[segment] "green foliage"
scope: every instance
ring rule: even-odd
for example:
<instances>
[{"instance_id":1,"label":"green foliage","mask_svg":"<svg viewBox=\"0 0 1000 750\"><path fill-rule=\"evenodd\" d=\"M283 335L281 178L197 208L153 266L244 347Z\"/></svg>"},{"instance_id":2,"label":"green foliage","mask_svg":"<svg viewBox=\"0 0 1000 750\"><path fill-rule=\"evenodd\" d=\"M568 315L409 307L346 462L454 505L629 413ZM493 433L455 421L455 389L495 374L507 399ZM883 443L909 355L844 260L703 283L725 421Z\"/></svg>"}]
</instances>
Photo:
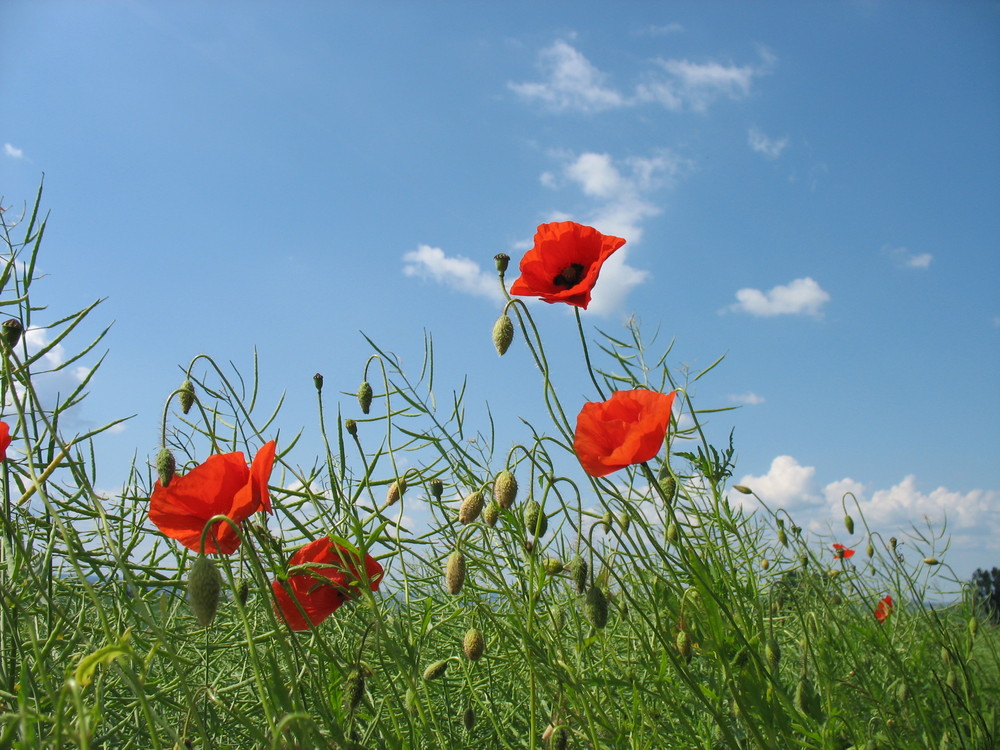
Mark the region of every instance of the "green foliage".
<instances>
[{"instance_id":1,"label":"green foliage","mask_svg":"<svg viewBox=\"0 0 1000 750\"><path fill-rule=\"evenodd\" d=\"M977 569L973 574L970 582L973 588L973 594L976 605L980 608L983 616L996 624L1000 625L1000 568L994 567L988 572L983 569Z\"/></svg>"}]
</instances>

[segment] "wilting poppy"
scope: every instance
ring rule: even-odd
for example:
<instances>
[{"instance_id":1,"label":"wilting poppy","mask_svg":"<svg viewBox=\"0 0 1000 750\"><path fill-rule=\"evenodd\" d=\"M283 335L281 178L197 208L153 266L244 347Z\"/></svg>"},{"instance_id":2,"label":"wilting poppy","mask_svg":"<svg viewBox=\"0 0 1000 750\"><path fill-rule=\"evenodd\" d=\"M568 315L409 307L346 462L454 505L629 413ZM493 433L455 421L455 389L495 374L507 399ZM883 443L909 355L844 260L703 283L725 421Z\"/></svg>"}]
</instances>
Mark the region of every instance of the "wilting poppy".
<instances>
[{"instance_id":1,"label":"wilting poppy","mask_svg":"<svg viewBox=\"0 0 1000 750\"><path fill-rule=\"evenodd\" d=\"M832 546L835 551L835 557L838 559L847 559L851 557L855 554L855 550L847 548L843 544L834 543Z\"/></svg>"},{"instance_id":2,"label":"wilting poppy","mask_svg":"<svg viewBox=\"0 0 1000 750\"><path fill-rule=\"evenodd\" d=\"M524 255L520 262L521 276L511 285L510 294L522 296L536 296L549 303L562 302L586 309L591 299L591 292L598 279L602 265L609 256L626 243L625 239L603 234L591 227L568 221L543 224L539 226L535 235L533 248Z\"/></svg>"},{"instance_id":3,"label":"wilting poppy","mask_svg":"<svg viewBox=\"0 0 1000 750\"><path fill-rule=\"evenodd\" d=\"M6 452L11 442L9 425L5 422L0 422L0 461L6 461Z\"/></svg>"},{"instance_id":4,"label":"wilting poppy","mask_svg":"<svg viewBox=\"0 0 1000 750\"><path fill-rule=\"evenodd\" d=\"M308 544L296 552L289 561L289 569L306 565L306 570L293 571L285 581L277 580L272 582L276 613L286 621L292 630L305 630L320 623L346 601L356 597L359 593L358 586L368 584L372 592L377 590L383 574L383 567L367 553L364 557L365 581L361 581L358 553L333 542L329 537L324 536Z\"/></svg>"},{"instance_id":5,"label":"wilting poppy","mask_svg":"<svg viewBox=\"0 0 1000 750\"><path fill-rule=\"evenodd\" d=\"M208 520L217 514L225 515L238 524L257 511L272 512L267 486L275 457L275 441L270 441L261 447L248 468L242 452L213 455L185 475L174 476L165 488L158 479L150 499L149 518L165 535L175 539L196 552L200 551L201 532ZM211 554L230 554L238 548L241 539L227 522L219 521L206 536L204 552Z\"/></svg>"},{"instance_id":6,"label":"wilting poppy","mask_svg":"<svg viewBox=\"0 0 1000 750\"><path fill-rule=\"evenodd\" d=\"M874 615L878 622L882 623L886 620L893 609L894 603L892 597L888 595L879 601L874 611Z\"/></svg>"},{"instance_id":7,"label":"wilting poppy","mask_svg":"<svg viewBox=\"0 0 1000 750\"><path fill-rule=\"evenodd\" d=\"M647 390L616 391L607 402L586 402L578 416L574 442L574 449L585 471L591 476L602 477L627 466L646 461L654 457L663 445L670 420L672 407L676 392L665 394Z\"/></svg>"}]
</instances>

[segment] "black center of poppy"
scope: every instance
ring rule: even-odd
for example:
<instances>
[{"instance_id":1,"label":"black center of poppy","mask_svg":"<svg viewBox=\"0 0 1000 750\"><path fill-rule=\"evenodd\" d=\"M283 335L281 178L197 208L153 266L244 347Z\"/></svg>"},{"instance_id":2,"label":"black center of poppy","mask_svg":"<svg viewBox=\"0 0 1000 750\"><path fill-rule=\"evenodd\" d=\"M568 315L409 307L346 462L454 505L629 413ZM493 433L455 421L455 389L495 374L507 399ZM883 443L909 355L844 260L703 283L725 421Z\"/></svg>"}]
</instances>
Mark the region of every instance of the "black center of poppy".
<instances>
[{"instance_id":1,"label":"black center of poppy","mask_svg":"<svg viewBox=\"0 0 1000 750\"><path fill-rule=\"evenodd\" d=\"M582 280L584 273L584 265L576 263L571 263L564 268L560 273L553 278L553 285L568 288L575 286Z\"/></svg>"}]
</instances>

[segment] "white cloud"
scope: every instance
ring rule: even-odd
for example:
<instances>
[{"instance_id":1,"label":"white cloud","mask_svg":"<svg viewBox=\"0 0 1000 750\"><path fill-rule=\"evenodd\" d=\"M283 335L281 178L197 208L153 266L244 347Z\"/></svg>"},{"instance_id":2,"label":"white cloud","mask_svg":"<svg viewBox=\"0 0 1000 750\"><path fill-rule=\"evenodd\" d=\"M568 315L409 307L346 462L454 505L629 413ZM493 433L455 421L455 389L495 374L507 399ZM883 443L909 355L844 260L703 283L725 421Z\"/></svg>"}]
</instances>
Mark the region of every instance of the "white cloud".
<instances>
[{"instance_id":1,"label":"white cloud","mask_svg":"<svg viewBox=\"0 0 1000 750\"><path fill-rule=\"evenodd\" d=\"M23 158L23 150L14 146L9 143L4 143L3 151L6 156L16 159L20 159Z\"/></svg>"},{"instance_id":2,"label":"white cloud","mask_svg":"<svg viewBox=\"0 0 1000 750\"><path fill-rule=\"evenodd\" d=\"M658 25L651 25L639 31L638 33L653 36L663 36L677 33L681 33L685 31L685 27L679 23L673 22L668 24Z\"/></svg>"},{"instance_id":3,"label":"white cloud","mask_svg":"<svg viewBox=\"0 0 1000 750\"><path fill-rule=\"evenodd\" d=\"M403 269L405 275L430 279L466 293L499 301L503 301L495 271L486 272L475 262L462 256L447 256L441 248L421 244L416 251L408 251L403 257L405 263Z\"/></svg>"},{"instance_id":4,"label":"white cloud","mask_svg":"<svg viewBox=\"0 0 1000 750\"><path fill-rule=\"evenodd\" d=\"M736 294L737 302L730 306L729 310L745 312L758 317L768 317L785 314L807 314L818 318L822 306L831 299L830 295L820 287L818 283L809 277L794 280L786 285L779 285L766 292L751 288L739 289Z\"/></svg>"},{"instance_id":5,"label":"white cloud","mask_svg":"<svg viewBox=\"0 0 1000 750\"><path fill-rule=\"evenodd\" d=\"M789 511L814 508L823 504L823 497L816 493L814 487L815 467L801 466L792 456L782 455L774 458L767 473L759 476L745 475L736 483L750 488L773 510L783 508ZM756 504L752 497L738 493L731 493L729 500L751 510Z\"/></svg>"},{"instance_id":6,"label":"white cloud","mask_svg":"<svg viewBox=\"0 0 1000 750\"><path fill-rule=\"evenodd\" d=\"M916 253L904 247L898 247L894 248L888 245L883 247L883 252L891 257L899 267L915 269L926 269L930 266L933 256L929 253Z\"/></svg>"},{"instance_id":7,"label":"white cloud","mask_svg":"<svg viewBox=\"0 0 1000 750\"><path fill-rule=\"evenodd\" d=\"M701 63L685 60L656 58L653 62L654 68L644 72L642 81L630 96L608 85L608 76L597 68L579 51L566 41L558 40L540 52L538 66L544 77L542 81L519 83L510 82L507 87L526 100L538 102L555 111L597 112L648 103L658 104L672 111L689 110L703 112L715 101L721 98L738 99L748 96L755 78L770 71L775 61L774 55L763 49L760 64L739 66L712 61ZM649 32L672 33L683 28L672 24L667 26L649 28Z\"/></svg>"},{"instance_id":8,"label":"white cloud","mask_svg":"<svg viewBox=\"0 0 1000 750\"><path fill-rule=\"evenodd\" d=\"M765 398L753 392L748 392L740 394L733 394L729 395L729 400L733 402L748 405L758 405L765 402Z\"/></svg>"},{"instance_id":9,"label":"white cloud","mask_svg":"<svg viewBox=\"0 0 1000 750\"><path fill-rule=\"evenodd\" d=\"M789 137L775 138L770 138L756 128L751 128L748 133L748 143L752 150L763 155L769 159L777 159L789 143Z\"/></svg>"}]
</instances>

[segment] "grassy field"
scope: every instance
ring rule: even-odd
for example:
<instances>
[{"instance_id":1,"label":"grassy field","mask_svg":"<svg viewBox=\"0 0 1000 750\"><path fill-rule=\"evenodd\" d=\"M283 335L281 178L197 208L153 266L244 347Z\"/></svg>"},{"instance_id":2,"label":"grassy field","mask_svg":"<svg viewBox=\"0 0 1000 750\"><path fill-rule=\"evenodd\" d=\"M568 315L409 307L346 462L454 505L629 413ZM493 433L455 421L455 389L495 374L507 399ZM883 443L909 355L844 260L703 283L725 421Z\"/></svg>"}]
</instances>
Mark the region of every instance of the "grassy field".
<instances>
[{"instance_id":1,"label":"grassy field","mask_svg":"<svg viewBox=\"0 0 1000 750\"><path fill-rule=\"evenodd\" d=\"M40 404L32 383L46 352L28 351L18 329L40 324L33 274L44 228L37 204L19 224L5 217L1 277L4 421L12 439L3 464L0 654L0 747L211 748L827 748L992 748L1000 731L1000 636L961 595L949 606L931 606L929 596L946 568L919 551L934 548L934 528L895 540L878 537L846 497L843 535L826 541L805 535L788 514L730 482L733 446L708 444L689 391L707 371L677 379L668 352L652 351L635 327L622 340L578 331L590 365L595 408L560 401L550 362L525 304L511 297L493 331L498 350L525 345L538 368L547 412L528 419L530 441L504 448L489 441L490 425L465 425L461 393L434 396L430 349L419 373L405 373L391 353L374 344L350 418L327 418L323 400L343 389L314 382L323 437L311 469L284 459L300 439L271 440L296 430L257 397L261 372L234 372L201 354L166 402L155 467L138 464L119 496L96 493L93 443L113 422L88 434L65 436L59 418L81 400L98 369L56 406ZM88 310L44 312L50 341L69 346ZM414 529L399 522L405 507L425 502L429 521ZM765 509L748 515L728 499L733 491L755 497ZM556 286L579 282L570 257ZM104 335L75 348L81 357L93 351ZM509 289L501 257L497 282Z\"/></svg>"}]
</instances>

